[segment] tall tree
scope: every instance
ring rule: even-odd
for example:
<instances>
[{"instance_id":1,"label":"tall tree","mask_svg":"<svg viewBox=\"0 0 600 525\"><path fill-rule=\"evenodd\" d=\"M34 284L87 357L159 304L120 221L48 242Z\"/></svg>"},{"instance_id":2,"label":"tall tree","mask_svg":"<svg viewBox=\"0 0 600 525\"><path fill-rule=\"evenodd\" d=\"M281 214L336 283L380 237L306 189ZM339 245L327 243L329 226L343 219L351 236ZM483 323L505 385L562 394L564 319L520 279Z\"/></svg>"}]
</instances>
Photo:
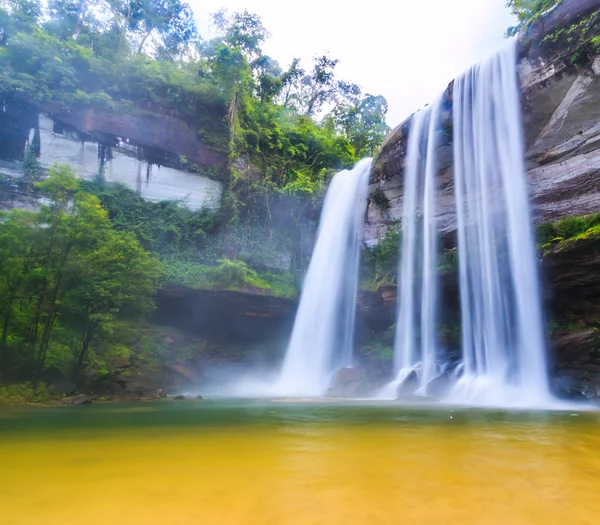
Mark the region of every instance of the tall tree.
<instances>
[{"instance_id":1,"label":"tall tree","mask_svg":"<svg viewBox=\"0 0 600 525\"><path fill-rule=\"evenodd\" d=\"M357 156L373 155L387 134L390 129L385 122L388 106L386 99L382 96L366 95L360 98L353 104L342 104L335 107L332 114L336 126L344 133L354 148Z\"/></svg>"},{"instance_id":2,"label":"tall tree","mask_svg":"<svg viewBox=\"0 0 600 525\"><path fill-rule=\"evenodd\" d=\"M103 0L49 0L47 5L49 19L46 25L49 32L60 39L65 40L72 38L77 40L81 34L84 28L88 28L91 32L97 32L101 30L105 21L104 19L106 14L110 9L110 5Z\"/></svg>"},{"instance_id":3,"label":"tall tree","mask_svg":"<svg viewBox=\"0 0 600 525\"><path fill-rule=\"evenodd\" d=\"M159 37L163 46L173 53L177 52L183 47L190 43L197 34L193 13L189 5L181 0L128 0L121 7L121 11L126 20L128 29L138 35L139 43L137 50L138 55L142 53L149 37L154 33Z\"/></svg>"},{"instance_id":4,"label":"tall tree","mask_svg":"<svg viewBox=\"0 0 600 525\"><path fill-rule=\"evenodd\" d=\"M10 35L15 32L30 32L38 23L42 16L43 12L42 6L39 0L5 0L0 3L0 44L5 45Z\"/></svg>"},{"instance_id":5,"label":"tall tree","mask_svg":"<svg viewBox=\"0 0 600 525\"><path fill-rule=\"evenodd\" d=\"M262 54L261 47L263 43L270 35L270 34L263 25L261 19L258 15L250 13L246 10L229 15L225 8L212 15L213 24L221 34L224 41L227 45L238 48L244 52L250 59L258 57Z\"/></svg>"},{"instance_id":6,"label":"tall tree","mask_svg":"<svg viewBox=\"0 0 600 525\"><path fill-rule=\"evenodd\" d=\"M102 232L94 246L82 255L82 269L77 283L64 298L65 314L68 324L78 331L80 338L75 357L75 370L81 370L86 364L93 339L105 325L116 318L125 319L141 319L154 308L155 289L160 272L160 265L157 259L149 255L141 246L133 233L122 231L118 232L106 227Z\"/></svg>"},{"instance_id":7,"label":"tall tree","mask_svg":"<svg viewBox=\"0 0 600 525\"><path fill-rule=\"evenodd\" d=\"M252 62L251 67L256 77L257 93L259 99L261 103L268 102L272 102L280 93L283 87L282 72L279 64L268 56L262 55Z\"/></svg>"},{"instance_id":8,"label":"tall tree","mask_svg":"<svg viewBox=\"0 0 600 525\"><path fill-rule=\"evenodd\" d=\"M301 114L312 117L321 112L327 105L352 99L360 95L360 88L355 84L349 82L337 80L335 76L335 68L340 60L333 59L326 55L315 57L312 70L308 74L304 74L298 83L298 88L293 95L294 103Z\"/></svg>"},{"instance_id":9,"label":"tall tree","mask_svg":"<svg viewBox=\"0 0 600 525\"><path fill-rule=\"evenodd\" d=\"M288 69L281 75L282 86L281 95L281 102L284 107L288 108L293 100L293 93L299 89L299 82L305 74L305 72L300 66L300 59L294 58Z\"/></svg>"}]
</instances>

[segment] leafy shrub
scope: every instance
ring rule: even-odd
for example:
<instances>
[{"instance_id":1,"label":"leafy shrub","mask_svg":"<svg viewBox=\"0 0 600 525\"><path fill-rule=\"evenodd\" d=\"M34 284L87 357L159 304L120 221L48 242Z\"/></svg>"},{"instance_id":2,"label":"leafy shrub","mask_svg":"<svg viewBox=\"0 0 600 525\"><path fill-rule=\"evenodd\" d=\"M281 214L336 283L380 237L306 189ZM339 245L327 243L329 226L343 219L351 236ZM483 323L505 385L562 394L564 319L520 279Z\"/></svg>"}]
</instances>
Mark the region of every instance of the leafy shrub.
<instances>
[{"instance_id":1,"label":"leafy shrub","mask_svg":"<svg viewBox=\"0 0 600 525\"><path fill-rule=\"evenodd\" d=\"M388 198L385 193L382 189L378 187L370 192L369 199L383 212L387 211L390 207L390 203Z\"/></svg>"},{"instance_id":2,"label":"leafy shrub","mask_svg":"<svg viewBox=\"0 0 600 525\"><path fill-rule=\"evenodd\" d=\"M438 269L443 270L451 270L457 268L458 264L458 250L446 250L440 257Z\"/></svg>"},{"instance_id":3,"label":"leafy shrub","mask_svg":"<svg viewBox=\"0 0 600 525\"><path fill-rule=\"evenodd\" d=\"M364 250L363 259L361 266L361 270L363 274L361 286L366 289L377 289L383 286L395 283L398 263L401 239L401 235L399 227L390 227L378 244L372 247L368 247Z\"/></svg>"},{"instance_id":4,"label":"leafy shrub","mask_svg":"<svg viewBox=\"0 0 600 525\"><path fill-rule=\"evenodd\" d=\"M579 217L567 217L555 223L545 223L541 224L536 227L536 232L539 244L545 247L558 242L578 239L600 234L600 213Z\"/></svg>"},{"instance_id":5,"label":"leafy shrub","mask_svg":"<svg viewBox=\"0 0 600 525\"><path fill-rule=\"evenodd\" d=\"M209 279L214 283L229 289L243 288L248 286L261 289L267 289L271 288L268 283L258 276L256 272L248 267L246 263L242 261L234 261L227 259L218 259L219 266L210 268L208 272Z\"/></svg>"},{"instance_id":6,"label":"leafy shrub","mask_svg":"<svg viewBox=\"0 0 600 525\"><path fill-rule=\"evenodd\" d=\"M10 405L47 402L53 398L44 383L39 383L35 384L30 382L16 384L0 385L0 405Z\"/></svg>"}]
</instances>

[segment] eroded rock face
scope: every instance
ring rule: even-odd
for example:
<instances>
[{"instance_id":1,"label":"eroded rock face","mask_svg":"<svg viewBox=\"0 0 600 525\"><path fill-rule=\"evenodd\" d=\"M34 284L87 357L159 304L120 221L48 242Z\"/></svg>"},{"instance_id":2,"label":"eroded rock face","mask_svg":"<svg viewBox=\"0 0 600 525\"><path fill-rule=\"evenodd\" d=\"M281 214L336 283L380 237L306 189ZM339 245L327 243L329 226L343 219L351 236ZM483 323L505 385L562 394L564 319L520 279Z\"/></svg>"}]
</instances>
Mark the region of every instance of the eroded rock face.
<instances>
[{"instance_id":1,"label":"eroded rock face","mask_svg":"<svg viewBox=\"0 0 600 525\"><path fill-rule=\"evenodd\" d=\"M589 238L570 242L553 250L543 258L541 267L544 281L545 303L548 317L551 321L552 334L549 340L551 374L560 380L559 388L568 392L583 392L589 397L600 397L600 238Z\"/></svg>"},{"instance_id":2,"label":"eroded rock face","mask_svg":"<svg viewBox=\"0 0 600 525\"><path fill-rule=\"evenodd\" d=\"M584 215L600 210L600 188L597 182L600 171L600 56L587 56L586 60L574 67L572 58L582 51L577 47L564 53L546 51L539 43L543 37L600 10L600 0L565 0L531 29L528 34L521 37L520 46L522 56L519 65L519 74L523 96L524 122L527 145L527 178L535 222L554 221L568 215ZM398 222L402 217L403 174L407 143L412 116L389 134L374 162L371 189L379 188L385 192L391 206L384 212L373 203L369 204L364 240L367 245L375 245L390 225ZM437 201L440 227L449 248L453 243L456 221L452 163L452 141L450 132L443 140L438 152L439 166ZM442 121L446 129L452 124L452 82L444 95L446 104ZM600 28L596 19L594 33L600 33Z\"/></svg>"},{"instance_id":3,"label":"eroded rock face","mask_svg":"<svg viewBox=\"0 0 600 525\"><path fill-rule=\"evenodd\" d=\"M222 183L211 179L206 176L171 167L152 165L140 158L138 149L121 140L115 145L111 146L109 158L105 160L103 175L106 181L123 183L146 199L153 201L171 200L180 202L193 211L204 208L217 209L221 203ZM84 142L68 133L58 133L52 120L44 115L39 115L40 155L39 160L43 168L48 168L54 163L68 163L76 169L79 176L86 179L93 179L100 169L99 158L99 149L101 144L90 139Z\"/></svg>"},{"instance_id":4,"label":"eroded rock face","mask_svg":"<svg viewBox=\"0 0 600 525\"><path fill-rule=\"evenodd\" d=\"M275 297L257 292L249 292L222 290L206 290L186 288L159 289L156 302L157 307L151 319L157 324L171 325L188 332L209 335L217 339L233 342L251 343L272 337L290 334L297 306L296 301L279 297Z\"/></svg>"},{"instance_id":5,"label":"eroded rock face","mask_svg":"<svg viewBox=\"0 0 600 525\"><path fill-rule=\"evenodd\" d=\"M68 126L83 135L91 138L100 142L105 141L109 142L116 137L127 139L130 144L162 152L163 159L166 154L184 155L190 163L196 163L200 165L220 165L225 163L226 159L224 154L210 149L201 140L197 133L187 124L183 120L168 114L149 111L124 114L87 108L66 111L55 108L42 108L53 109L51 116L53 120ZM158 159L147 159L159 164Z\"/></svg>"}]
</instances>

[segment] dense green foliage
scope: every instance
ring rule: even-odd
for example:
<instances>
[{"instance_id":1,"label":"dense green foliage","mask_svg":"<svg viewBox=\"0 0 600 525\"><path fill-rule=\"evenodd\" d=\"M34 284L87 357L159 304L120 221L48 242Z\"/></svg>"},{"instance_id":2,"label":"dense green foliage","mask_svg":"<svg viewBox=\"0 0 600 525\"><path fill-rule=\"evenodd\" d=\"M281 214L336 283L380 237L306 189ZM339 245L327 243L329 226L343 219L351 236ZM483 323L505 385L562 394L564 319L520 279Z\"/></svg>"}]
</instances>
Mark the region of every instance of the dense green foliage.
<instances>
[{"instance_id":1,"label":"dense green foliage","mask_svg":"<svg viewBox=\"0 0 600 525\"><path fill-rule=\"evenodd\" d=\"M45 180L37 184L37 188L48 200L37 213L15 210L3 216L0 225L0 373L3 379L34 379L41 376L45 368L53 366L77 376L88 363L94 351L94 342L98 337L107 336L113 321L143 317L153 309L155 289L160 273L160 262L144 250L133 233L114 229L106 213L95 196L79 190L79 182L68 165L55 165Z\"/></svg>"},{"instance_id":2,"label":"dense green foliage","mask_svg":"<svg viewBox=\"0 0 600 525\"><path fill-rule=\"evenodd\" d=\"M128 359L132 346L126 343L131 326L152 311L156 286L186 286L238 290L295 297L309 260L326 185L334 173L375 152L388 130L385 120L388 105L383 97L362 92L360 86L336 77L338 60L323 53L305 68L297 58L284 68L261 50L269 34L259 17L249 12L231 13L223 10L212 16L216 37L203 41L198 34L190 6L182 0L5 0L0 3L0 100L27 116L43 111L91 109L128 116L148 112L177 116L211 148L225 154L228 166L207 171L184 158L167 160L179 168L208 175L224 183L223 205L217 212L193 212L175 202L148 202L123 186L104 182L101 172L96 180L78 182L69 166L55 166L45 175L38 161L39 143L24 133L25 148L16 153L11 135L0 138L0 150L11 147L10 159L22 160L26 178L49 200L37 214L17 210L2 216L0 224L0 380L39 380L51 369L59 369L63 377L79 378L86 367L101 375L112 358ZM8 117L0 117L2 129L12 130ZM32 400L40 396L27 393L18 396Z\"/></svg>"},{"instance_id":3,"label":"dense green foliage","mask_svg":"<svg viewBox=\"0 0 600 525\"><path fill-rule=\"evenodd\" d=\"M507 31L507 35L514 36L522 29L539 18L541 14L553 7L563 0L508 0L507 5L516 16L519 22L517 26L510 27Z\"/></svg>"},{"instance_id":4,"label":"dense green foliage","mask_svg":"<svg viewBox=\"0 0 600 525\"><path fill-rule=\"evenodd\" d=\"M600 29L598 23L600 19L600 14L597 10L589 16L567 26L556 30L544 36L541 43L550 53L550 55L570 56L569 61L572 66L576 66L587 63L597 55L600 50L600 36L598 36Z\"/></svg>"},{"instance_id":5,"label":"dense green foliage","mask_svg":"<svg viewBox=\"0 0 600 525\"><path fill-rule=\"evenodd\" d=\"M398 261L400 254L401 233L398 227L390 227L377 245L365 248L361 265L361 287L365 289L376 290L383 286L394 284L396 281L396 275L398 271Z\"/></svg>"},{"instance_id":6,"label":"dense green foliage","mask_svg":"<svg viewBox=\"0 0 600 525\"><path fill-rule=\"evenodd\" d=\"M536 230L538 241L542 248L548 249L556 245L560 246L564 243L600 235L600 213L580 217L575 216L571 217L567 217L557 222L551 223L544 223L537 226Z\"/></svg>"},{"instance_id":7,"label":"dense green foliage","mask_svg":"<svg viewBox=\"0 0 600 525\"><path fill-rule=\"evenodd\" d=\"M123 0L53 0L45 4L37 0L5 0L0 11L0 97L6 101L32 104L40 109L92 107L106 112L133 113L151 110L179 116L211 147L228 155L228 173L208 173L181 157L177 167L214 176L226 184L220 213L190 213L174 203L147 204L125 189L111 185L85 184L85 190L98 196L117 231L133 231L144 247L166 258L179 259L184 266L216 266L219 259L239 260L264 273L268 268L280 267L292 272L294 282L300 281L308 260L326 184L334 172L350 166L363 156L373 154L389 129L385 123L387 104L384 97L363 93L358 85L336 78L337 59L321 54L306 70L297 58L285 69L261 50L269 34L259 17L249 12L229 13L224 9L212 16L217 37L202 41L196 30L189 6L180 0L149 0L142 2ZM32 178L39 178L33 147L28 147L24 162ZM187 281L188 270L179 275Z\"/></svg>"},{"instance_id":8,"label":"dense green foliage","mask_svg":"<svg viewBox=\"0 0 600 525\"><path fill-rule=\"evenodd\" d=\"M35 403L45 403L56 397L49 392L46 386L43 382L34 383L28 382L14 384L0 385L0 405L17 405Z\"/></svg>"}]
</instances>

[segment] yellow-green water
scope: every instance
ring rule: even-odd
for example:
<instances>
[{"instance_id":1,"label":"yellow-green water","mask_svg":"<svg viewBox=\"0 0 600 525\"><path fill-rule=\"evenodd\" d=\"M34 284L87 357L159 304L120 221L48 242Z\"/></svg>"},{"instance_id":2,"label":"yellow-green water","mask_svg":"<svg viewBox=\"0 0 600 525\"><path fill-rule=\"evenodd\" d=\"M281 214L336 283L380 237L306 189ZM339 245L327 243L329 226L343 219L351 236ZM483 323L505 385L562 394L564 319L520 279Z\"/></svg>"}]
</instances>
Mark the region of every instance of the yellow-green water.
<instances>
[{"instance_id":1,"label":"yellow-green water","mask_svg":"<svg viewBox=\"0 0 600 525\"><path fill-rule=\"evenodd\" d=\"M411 524L460 525L595 524L600 520L600 415L579 412L539 413L404 408L395 406L357 406L253 402L237 403L184 401L149 404L8 410L0 411L0 523L7 525L110 525L119 523L147 525L388 525Z\"/></svg>"}]
</instances>

